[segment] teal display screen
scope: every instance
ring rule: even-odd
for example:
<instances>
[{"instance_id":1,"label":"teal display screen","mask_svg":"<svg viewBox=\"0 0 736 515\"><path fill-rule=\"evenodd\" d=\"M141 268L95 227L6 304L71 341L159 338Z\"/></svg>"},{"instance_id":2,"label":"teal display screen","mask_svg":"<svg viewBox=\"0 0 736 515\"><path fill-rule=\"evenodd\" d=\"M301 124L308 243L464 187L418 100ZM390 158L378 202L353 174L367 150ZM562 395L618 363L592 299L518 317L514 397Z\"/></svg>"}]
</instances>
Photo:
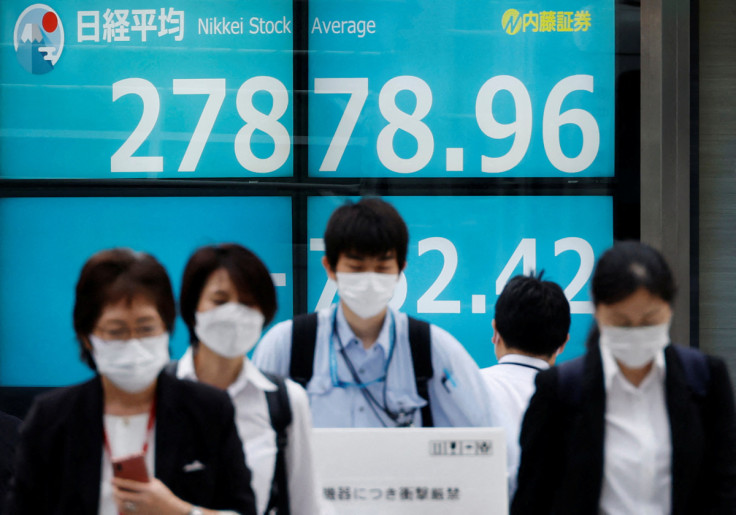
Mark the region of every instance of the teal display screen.
<instances>
[{"instance_id":1,"label":"teal display screen","mask_svg":"<svg viewBox=\"0 0 736 515\"><path fill-rule=\"evenodd\" d=\"M449 331L465 346L481 367L494 363L491 323L495 302L507 281L514 275L544 272L543 278L559 283L570 302L572 317L571 337L560 359L566 360L584 353L584 343L593 320L589 289L594 263L601 253L612 245L612 198L601 196L556 197L487 197L386 197L397 209L406 221L410 236L407 265L391 304L412 315L429 320ZM310 310L326 307L337 299L337 285L328 279L321 263L323 252L322 234L330 213L346 199L338 197L309 198L309 215L308 302Z\"/></svg>"},{"instance_id":2,"label":"teal display screen","mask_svg":"<svg viewBox=\"0 0 736 515\"><path fill-rule=\"evenodd\" d=\"M178 0L173 4L154 1L142 2L60 1L50 5L4 0L0 9L0 24L3 50L0 61L0 177L39 179L82 178L105 179L138 178L276 177L293 176L292 134L293 130L292 72L293 25L291 0L201 2L196 0Z\"/></svg>"},{"instance_id":3,"label":"teal display screen","mask_svg":"<svg viewBox=\"0 0 736 515\"><path fill-rule=\"evenodd\" d=\"M309 174L313 177L611 177L614 173L614 0L583 2L576 0L510 2L505 0L451 2L444 0L375 1L311 0L309 11Z\"/></svg>"},{"instance_id":4,"label":"teal display screen","mask_svg":"<svg viewBox=\"0 0 736 515\"><path fill-rule=\"evenodd\" d=\"M293 311L293 281L291 243L291 199L281 197L238 197L76 198L0 198L0 323L0 386L67 385L91 376L91 371L81 362L72 322L75 285L83 265L92 254L106 248L125 247L148 252L155 256L169 272L176 296L187 259L198 247L224 242L235 242L250 248L262 259L273 275L279 307L275 320L290 318ZM172 357L179 358L188 345L188 333L182 321L178 321L171 341ZM268 212L268 224L252 223L263 218Z\"/></svg>"}]
</instances>

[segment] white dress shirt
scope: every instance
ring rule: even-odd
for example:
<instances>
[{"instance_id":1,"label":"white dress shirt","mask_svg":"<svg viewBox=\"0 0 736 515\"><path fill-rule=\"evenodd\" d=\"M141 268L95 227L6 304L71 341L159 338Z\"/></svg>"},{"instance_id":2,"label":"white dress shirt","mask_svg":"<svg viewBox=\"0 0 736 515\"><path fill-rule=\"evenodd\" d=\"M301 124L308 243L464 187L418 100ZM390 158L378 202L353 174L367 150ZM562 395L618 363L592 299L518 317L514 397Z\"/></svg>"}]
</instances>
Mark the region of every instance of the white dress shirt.
<instances>
[{"instance_id":1,"label":"white dress shirt","mask_svg":"<svg viewBox=\"0 0 736 515\"><path fill-rule=\"evenodd\" d=\"M113 457L117 459L142 452L147 438L149 447L145 456L146 467L150 477L155 477L155 437L155 424L150 433L147 429L149 412L140 414L128 416L104 415L103 421L105 430ZM113 475L112 464L108 452L103 445L103 451L99 506L98 514L103 515L118 515L118 510L113 499L113 488L111 482Z\"/></svg>"},{"instance_id":2,"label":"white dress shirt","mask_svg":"<svg viewBox=\"0 0 736 515\"><path fill-rule=\"evenodd\" d=\"M255 494L258 514L263 514L269 501L275 466L276 449L276 434L272 427L265 392L275 391L277 387L256 368L247 357L240 374L227 390L236 409L236 425L243 444L247 465L252 475L251 486ZM291 513L295 515L314 515L321 512L317 478L313 463L313 452L311 446L311 417L308 398L303 388L292 381L286 380L286 386L292 413L292 422L287 429L287 446L285 452L286 470ZM179 361L177 369L177 378L197 381L191 346Z\"/></svg>"},{"instance_id":3,"label":"white dress shirt","mask_svg":"<svg viewBox=\"0 0 736 515\"><path fill-rule=\"evenodd\" d=\"M496 365L482 369L481 373L494 403L492 407L494 420L501 420L506 431L507 443L507 471L509 486L509 499L513 496L516 489L516 483L521 452L519 442L520 428L531 397L535 391L535 379L538 372L550 368L549 363L542 359L516 354L507 354L502 357Z\"/></svg>"},{"instance_id":4,"label":"white dress shirt","mask_svg":"<svg viewBox=\"0 0 736 515\"><path fill-rule=\"evenodd\" d=\"M601 347L606 394L604 449L604 474L600 502L600 513L608 515L665 515L671 512L672 477L671 472L672 453L670 428L665 395L665 363L663 350L658 353L651 370L637 388L624 377L610 352Z\"/></svg>"},{"instance_id":5,"label":"white dress shirt","mask_svg":"<svg viewBox=\"0 0 736 515\"><path fill-rule=\"evenodd\" d=\"M427 403L417 394L411 351L408 338L408 319L405 313L389 308L376 342L367 349L355 335L346 320L338 303L318 312L318 322L313 375L307 386L315 427L394 427L398 424L390 419L382 409L367 401L354 379L340 350L340 342L363 383L370 384L366 388L381 405L396 413L403 410L414 426L421 427L421 409ZM431 324L430 331L433 377L428 383L434 425L438 427L485 427L494 425L490 412L491 401L476 364L461 344L447 332ZM281 375L288 375L291 357L292 320L275 325L260 341L253 356L253 362L262 370ZM334 322L338 330L333 331Z\"/></svg>"}]
</instances>

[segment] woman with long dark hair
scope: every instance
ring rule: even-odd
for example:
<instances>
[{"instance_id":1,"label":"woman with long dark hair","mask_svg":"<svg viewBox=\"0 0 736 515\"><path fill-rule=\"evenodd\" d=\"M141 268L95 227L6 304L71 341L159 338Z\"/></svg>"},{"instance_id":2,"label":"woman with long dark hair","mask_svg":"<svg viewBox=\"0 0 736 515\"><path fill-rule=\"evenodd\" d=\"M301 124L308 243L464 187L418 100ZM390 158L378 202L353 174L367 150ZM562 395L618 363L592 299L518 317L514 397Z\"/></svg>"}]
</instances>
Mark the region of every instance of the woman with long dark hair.
<instances>
[{"instance_id":1,"label":"woman with long dark hair","mask_svg":"<svg viewBox=\"0 0 736 515\"><path fill-rule=\"evenodd\" d=\"M736 421L733 392L724 361L670 342L669 333L676 287L670 268L657 250L639 242L622 242L602 254L591 280L596 323L585 356L538 374L536 392L525 415L520 440L522 452L517 491L512 504L512 514L714 514L736 514Z\"/></svg>"}]
</instances>

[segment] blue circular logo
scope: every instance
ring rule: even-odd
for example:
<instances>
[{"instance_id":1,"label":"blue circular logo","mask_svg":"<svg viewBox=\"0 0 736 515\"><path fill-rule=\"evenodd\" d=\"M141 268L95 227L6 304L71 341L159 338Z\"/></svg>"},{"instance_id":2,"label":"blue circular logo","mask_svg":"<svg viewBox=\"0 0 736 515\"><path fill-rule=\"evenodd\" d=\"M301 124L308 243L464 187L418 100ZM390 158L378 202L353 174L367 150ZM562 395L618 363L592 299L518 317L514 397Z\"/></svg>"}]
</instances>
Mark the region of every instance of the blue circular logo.
<instances>
[{"instance_id":1,"label":"blue circular logo","mask_svg":"<svg viewBox=\"0 0 736 515\"><path fill-rule=\"evenodd\" d=\"M14 44L17 58L20 63L30 74L44 74L53 70L62 52L64 44L64 32L60 17L52 8L44 4L34 4L25 9L16 22L14 34Z\"/></svg>"}]
</instances>

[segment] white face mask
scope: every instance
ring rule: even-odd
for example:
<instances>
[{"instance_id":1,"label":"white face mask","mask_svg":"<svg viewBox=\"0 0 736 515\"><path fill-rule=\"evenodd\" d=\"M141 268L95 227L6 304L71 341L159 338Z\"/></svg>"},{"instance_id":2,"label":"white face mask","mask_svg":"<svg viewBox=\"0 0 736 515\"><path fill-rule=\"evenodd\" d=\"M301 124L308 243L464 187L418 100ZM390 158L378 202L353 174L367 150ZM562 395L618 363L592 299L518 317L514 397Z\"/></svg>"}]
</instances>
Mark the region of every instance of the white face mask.
<instances>
[{"instance_id":1,"label":"white face mask","mask_svg":"<svg viewBox=\"0 0 736 515\"><path fill-rule=\"evenodd\" d=\"M634 327L600 326L600 345L608 349L618 361L631 368L641 368L653 360L659 351L666 347L670 340L669 335L670 321L662 324L650 326Z\"/></svg>"},{"instance_id":2,"label":"white face mask","mask_svg":"<svg viewBox=\"0 0 736 515\"><path fill-rule=\"evenodd\" d=\"M341 299L353 313L364 319L370 318L378 314L386 308L393 294L399 278L398 274L386 274L371 272L350 273L336 272L338 291Z\"/></svg>"},{"instance_id":3,"label":"white face mask","mask_svg":"<svg viewBox=\"0 0 736 515\"><path fill-rule=\"evenodd\" d=\"M108 341L102 339L94 335L89 336L92 347L92 354L99 373L107 378L117 387L129 393L136 393L142 391L153 383L161 370L169 362L169 333L164 333L158 336L137 339Z\"/></svg>"},{"instance_id":4,"label":"white face mask","mask_svg":"<svg viewBox=\"0 0 736 515\"><path fill-rule=\"evenodd\" d=\"M200 341L216 353L227 358L243 356L252 349L260 338L265 318L259 310L234 302L229 302L204 312L199 312L195 314L196 321L195 332Z\"/></svg>"}]
</instances>

